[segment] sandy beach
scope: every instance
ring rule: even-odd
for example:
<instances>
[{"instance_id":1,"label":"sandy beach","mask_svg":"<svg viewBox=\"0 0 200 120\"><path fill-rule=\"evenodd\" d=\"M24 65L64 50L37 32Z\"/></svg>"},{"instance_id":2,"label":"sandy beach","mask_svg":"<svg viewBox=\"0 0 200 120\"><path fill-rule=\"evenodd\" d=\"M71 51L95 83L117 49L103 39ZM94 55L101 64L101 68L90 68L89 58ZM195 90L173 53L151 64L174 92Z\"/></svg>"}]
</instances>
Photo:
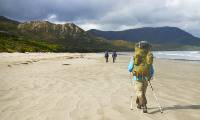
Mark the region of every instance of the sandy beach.
<instances>
[{"instance_id":1,"label":"sandy beach","mask_svg":"<svg viewBox=\"0 0 200 120\"><path fill-rule=\"evenodd\" d=\"M164 110L163 114L160 113L157 104L150 88L147 89L148 109L148 114L144 114L141 110L136 109L136 105L134 104L134 109L130 111L130 95L134 93L133 88L130 83L130 77L127 68L129 62L130 56L126 55L119 55L116 63L112 64L111 59L106 64L102 54L90 53L85 54L75 53L0 53L0 120L199 120L200 118L200 77L199 79L200 64L193 62L172 60L156 59L154 63L155 71L154 79L151 81L157 96Z\"/></svg>"}]
</instances>

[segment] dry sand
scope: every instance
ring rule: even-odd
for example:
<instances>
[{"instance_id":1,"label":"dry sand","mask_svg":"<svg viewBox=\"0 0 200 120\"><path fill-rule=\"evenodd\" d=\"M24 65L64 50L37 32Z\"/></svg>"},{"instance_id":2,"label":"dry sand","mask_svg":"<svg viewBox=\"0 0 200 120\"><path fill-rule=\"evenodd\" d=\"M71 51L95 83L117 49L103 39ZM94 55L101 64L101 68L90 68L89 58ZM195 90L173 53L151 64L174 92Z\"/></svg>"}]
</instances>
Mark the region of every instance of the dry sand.
<instances>
[{"instance_id":1,"label":"dry sand","mask_svg":"<svg viewBox=\"0 0 200 120\"><path fill-rule=\"evenodd\" d=\"M114 64L109 61L109 63L105 63L103 56L100 54L90 54L48 53L31 53L27 54L13 53L0 53L0 120L200 120L200 80L199 76L200 70L200 64L186 61L162 60L155 60L154 64L156 73L152 84L164 110L163 114L160 113L150 88L148 87L147 95L148 103L148 114L144 114L139 110L137 110L135 104L132 112L130 109L130 95L133 88L131 87L130 83L129 74L127 70L127 65L129 61L129 56L120 55L117 59L117 63Z\"/></svg>"}]
</instances>

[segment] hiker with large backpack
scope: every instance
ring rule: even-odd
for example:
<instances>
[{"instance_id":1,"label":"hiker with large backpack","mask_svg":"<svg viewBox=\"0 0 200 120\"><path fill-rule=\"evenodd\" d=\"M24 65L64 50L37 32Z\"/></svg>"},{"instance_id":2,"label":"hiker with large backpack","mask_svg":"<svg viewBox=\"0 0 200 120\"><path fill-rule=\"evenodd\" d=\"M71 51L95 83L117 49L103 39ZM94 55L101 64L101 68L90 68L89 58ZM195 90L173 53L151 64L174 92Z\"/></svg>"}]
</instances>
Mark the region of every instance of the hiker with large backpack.
<instances>
[{"instance_id":1,"label":"hiker with large backpack","mask_svg":"<svg viewBox=\"0 0 200 120\"><path fill-rule=\"evenodd\" d=\"M106 62L108 62L109 54L109 52L107 51L105 51L105 55L104 56L106 60Z\"/></svg>"},{"instance_id":2,"label":"hiker with large backpack","mask_svg":"<svg viewBox=\"0 0 200 120\"><path fill-rule=\"evenodd\" d=\"M154 73L153 64L153 55L151 51L151 45L146 41L141 41L135 45L135 51L133 61L130 61L129 66L128 64L128 69L131 74L132 78L132 79L134 82L134 87L137 98L136 99L137 108L140 109L142 109L144 113L147 113L147 105L146 92L148 84L148 80L149 82L152 78Z\"/></svg>"}]
</instances>

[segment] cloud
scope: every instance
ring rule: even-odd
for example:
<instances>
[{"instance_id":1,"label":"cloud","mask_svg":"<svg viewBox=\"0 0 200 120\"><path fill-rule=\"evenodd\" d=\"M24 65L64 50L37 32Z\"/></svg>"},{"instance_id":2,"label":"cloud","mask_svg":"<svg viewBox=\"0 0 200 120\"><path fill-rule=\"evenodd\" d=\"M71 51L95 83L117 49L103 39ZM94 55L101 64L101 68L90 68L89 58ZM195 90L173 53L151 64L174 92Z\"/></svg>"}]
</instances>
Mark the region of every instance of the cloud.
<instances>
[{"instance_id":1,"label":"cloud","mask_svg":"<svg viewBox=\"0 0 200 120\"><path fill-rule=\"evenodd\" d=\"M68 21L59 21L57 17L57 15L53 14L51 14L47 16L48 17L43 20L47 21L58 24L63 24L67 22Z\"/></svg>"},{"instance_id":2,"label":"cloud","mask_svg":"<svg viewBox=\"0 0 200 120\"><path fill-rule=\"evenodd\" d=\"M0 0L0 15L7 16L7 17L22 21L35 20L47 20L51 22L58 23L62 24L67 21L69 22L73 22L81 27L86 30L90 29L113 30L120 30L133 28L144 27L170 26L179 27L190 32L195 35L200 36L200 21L200 11L199 7L200 5L200 0L117 0L119 1L113 0L16 0Z\"/></svg>"},{"instance_id":3,"label":"cloud","mask_svg":"<svg viewBox=\"0 0 200 120\"><path fill-rule=\"evenodd\" d=\"M91 23L84 23L86 24L81 24L79 25L80 27L86 29L84 30L97 29L103 29L100 25Z\"/></svg>"}]
</instances>

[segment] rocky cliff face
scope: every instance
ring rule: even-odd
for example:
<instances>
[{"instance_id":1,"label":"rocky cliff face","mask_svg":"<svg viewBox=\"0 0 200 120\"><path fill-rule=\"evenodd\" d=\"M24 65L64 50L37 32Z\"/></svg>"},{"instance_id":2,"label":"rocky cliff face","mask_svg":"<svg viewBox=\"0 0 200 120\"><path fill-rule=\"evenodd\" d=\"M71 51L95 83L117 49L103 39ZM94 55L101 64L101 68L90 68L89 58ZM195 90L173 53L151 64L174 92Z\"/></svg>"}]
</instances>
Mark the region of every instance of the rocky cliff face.
<instances>
[{"instance_id":1,"label":"rocky cliff face","mask_svg":"<svg viewBox=\"0 0 200 120\"><path fill-rule=\"evenodd\" d=\"M17 27L21 34L22 34L29 37L45 40L52 41L61 40L59 39L66 40L73 40L82 39L83 35L84 36L90 37L89 36L84 30L72 23L58 24L54 24L47 21L32 21L28 22L20 23Z\"/></svg>"},{"instance_id":2,"label":"rocky cliff face","mask_svg":"<svg viewBox=\"0 0 200 120\"><path fill-rule=\"evenodd\" d=\"M113 49L117 50L118 48L124 51L125 51L126 47L122 46L116 46L114 45L110 42L106 40L89 34L85 31L79 27L72 23L60 24L54 24L47 21L33 21L21 23L4 17L0 16L0 52L3 51L13 52L15 51L24 52L28 51L29 52L48 51L59 52L95 52L109 50L113 50Z\"/></svg>"},{"instance_id":3,"label":"rocky cliff face","mask_svg":"<svg viewBox=\"0 0 200 120\"><path fill-rule=\"evenodd\" d=\"M31 21L29 22L25 22L18 25L18 29L22 31L37 32L42 32L53 33L62 34L68 32L76 34L78 33L82 33L85 31L74 24L72 23L58 24L54 24L47 21Z\"/></svg>"}]
</instances>

